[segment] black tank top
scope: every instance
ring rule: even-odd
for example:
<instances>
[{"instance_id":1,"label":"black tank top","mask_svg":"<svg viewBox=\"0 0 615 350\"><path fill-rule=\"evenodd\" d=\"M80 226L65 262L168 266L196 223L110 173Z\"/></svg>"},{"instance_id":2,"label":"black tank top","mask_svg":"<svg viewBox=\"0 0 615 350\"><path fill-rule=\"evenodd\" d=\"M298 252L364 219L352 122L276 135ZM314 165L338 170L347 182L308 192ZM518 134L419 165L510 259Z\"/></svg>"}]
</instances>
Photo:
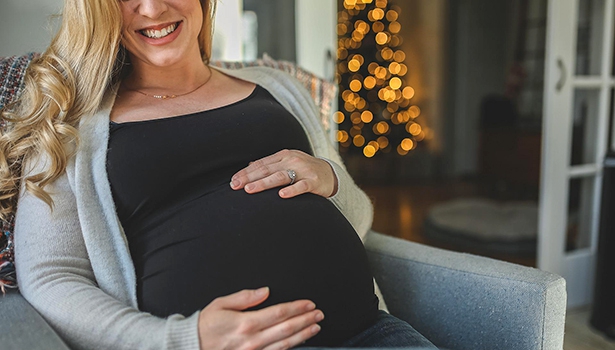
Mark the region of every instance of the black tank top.
<instances>
[{"instance_id":1,"label":"black tank top","mask_svg":"<svg viewBox=\"0 0 615 350\"><path fill-rule=\"evenodd\" d=\"M377 302L364 248L352 226L330 200L308 193L291 199L280 199L277 188L256 194L232 190L229 185L231 176L250 162L284 149L297 149L312 154L307 136L298 121L265 90L258 85L249 97L233 104L208 111L168 118L117 124L112 123L108 149L107 168L117 212L127 237L137 276L137 296L140 309L161 317L179 313L187 316L204 307L214 299L243 289L270 286L271 294L267 301L256 308L304 298L312 300L325 314L321 332L306 344L314 346L335 346L371 325L377 314Z\"/></svg>"}]
</instances>

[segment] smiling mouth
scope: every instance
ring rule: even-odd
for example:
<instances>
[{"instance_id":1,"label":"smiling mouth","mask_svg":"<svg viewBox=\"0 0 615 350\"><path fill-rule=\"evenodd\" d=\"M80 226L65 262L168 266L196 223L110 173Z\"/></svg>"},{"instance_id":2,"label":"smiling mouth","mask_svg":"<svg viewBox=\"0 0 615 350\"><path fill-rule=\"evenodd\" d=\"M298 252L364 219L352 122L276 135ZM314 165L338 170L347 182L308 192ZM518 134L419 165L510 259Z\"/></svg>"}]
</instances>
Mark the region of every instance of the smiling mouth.
<instances>
[{"instance_id":1,"label":"smiling mouth","mask_svg":"<svg viewBox=\"0 0 615 350\"><path fill-rule=\"evenodd\" d=\"M156 39L160 39L165 37L173 33L178 27L181 22L182 21L178 22L177 22L159 30L153 29L147 29L139 30L138 32L143 35L149 38Z\"/></svg>"}]
</instances>

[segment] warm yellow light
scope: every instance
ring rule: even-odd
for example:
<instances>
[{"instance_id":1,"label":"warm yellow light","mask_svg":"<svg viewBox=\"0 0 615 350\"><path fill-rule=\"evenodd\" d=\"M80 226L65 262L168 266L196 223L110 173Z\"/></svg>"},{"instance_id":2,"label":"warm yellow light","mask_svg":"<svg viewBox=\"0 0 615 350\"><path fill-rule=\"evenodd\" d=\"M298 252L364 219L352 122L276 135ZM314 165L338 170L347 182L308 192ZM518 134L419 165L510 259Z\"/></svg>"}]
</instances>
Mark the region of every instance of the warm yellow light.
<instances>
[{"instance_id":1,"label":"warm yellow light","mask_svg":"<svg viewBox=\"0 0 615 350\"><path fill-rule=\"evenodd\" d=\"M375 8L372 13L373 17L377 20L381 20L385 17L385 13L383 9L381 8Z\"/></svg>"},{"instance_id":2,"label":"warm yellow light","mask_svg":"<svg viewBox=\"0 0 615 350\"><path fill-rule=\"evenodd\" d=\"M369 21L373 22L376 21L376 20L373 15L373 11L369 11L367 15Z\"/></svg>"},{"instance_id":3,"label":"warm yellow light","mask_svg":"<svg viewBox=\"0 0 615 350\"><path fill-rule=\"evenodd\" d=\"M342 111L338 111L334 113L333 118L333 119L336 124L341 124L345 119L344 113L340 112Z\"/></svg>"},{"instance_id":4,"label":"warm yellow light","mask_svg":"<svg viewBox=\"0 0 615 350\"><path fill-rule=\"evenodd\" d=\"M409 133L415 136L420 134L422 132L422 128L421 127L418 123L413 123L411 122L406 125L406 129L408 132Z\"/></svg>"},{"instance_id":5,"label":"warm yellow light","mask_svg":"<svg viewBox=\"0 0 615 350\"><path fill-rule=\"evenodd\" d=\"M380 66L376 68L374 74L378 79L385 79L387 75L387 70L383 67Z\"/></svg>"},{"instance_id":6,"label":"warm yellow light","mask_svg":"<svg viewBox=\"0 0 615 350\"><path fill-rule=\"evenodd\" d=\"M386 96L385 94L387 90L383 88L378 91L378 98L383 101L386 100Z\"/></svg>"},{"instance_id":7,"label":"warm yellow light","mask_svg":"<svg viewBox=\"0 0 615 350\"><path fill-rule=\"evenodd\" d=\"M358 135L353 138L353 144L357 147L361 147L363 146L365 142L365 138L361 135Z\"/></svg>"},{"instance_id":8,"label":"warm yellow light","mask_svg":"<svg viewBox=\"0 0 615 350\"><path fill-rule=\"evenodd\" d=\"M337 51L338 60L342 60L346 59L348 55L348 51L344 48L339 48Z\"/></svg>"},{"instance_id":9,"label":"warm yellow light","mask_svg":"<svg viewBox=\"0 0 615 350\"><path fill-rule=\"evenodd\" d=\"M357 42L363 41L364 35L363 33L356 30L352 32L352 39Z\"/></svg>"},{"instance_id":10,"label":"warm yellow light","mask_svg":"<svg viewBox=\"0 0 615 350\"><path fill-rule=\"evenodd\" d=\"M382 22L378 21L376 21L372 26L374 33L379 33L384 31L385 30L385 26Z\"/></svg>"},{"instance_id":11,"label":"warm yellow light","mask_svg":"<svg viewBox=\"0 0 615 350\"><path fill-rule=\"evenodd\" d=\"M424 140L425 138L425 132L423 132L419 133L419 134L415 136L416 140L419 141L419 142Z\"/></svg>"},{"instance_id":12,"label":"warm yellow light","mask_svg":"<svg viewBox=\"0 0 615 350\"><path fill-rule=\"evenodd\" d=\"M391 22L396 21L398 18L398 14L397 12L393 10L389 10L388 12L387 10L386 16L387 20Z\"/></svg>"},{"instance_id":13,"label":"warm yellow light","mask_svg":"<svg viewBox=\"0 0 615 350\"><path fill-rule=\"evenodd\" d=\"M361 135L361 127L360 127L356 125L350 129L350 136L354 138L355 137L358 135Z\"/></svg>"},{"instance_id":14,"label":"warm yellow light","mask_svg":"<svg viewBox=\"0 0 615 350\"><path fill-rule=\"evenodd\" d=\"M399 114L396 113L391 116L391 121L392 123L397 125L401 123L400 117Z\"/></svg>"},{"instance_id":15,"label":"warm yellow light","mask_svg":"<svg viewBox=\"0 0 615 350\"><path fill-rule=\"evenodd\" d=\"M364 57L362 55L358 54L357 54L352 57L352 58L356 60L361 64L359 65L363 65L365 61Z\"/></svg>"},{"instance_id":16,"label":"warm yellow light","mask_svg":"<svg viewBox=\"0 0 615 350\"><path fill-rule=\"evenodd\" d=\"M404 61L406 57L405 53L401 50L399 50L395 52L394 56L394 60L398 62L402 62Z\"/></svg>"},{"instance_id":17,"label":"warm yellow light","mask_svg":"<svg viewBox=\"0 0 615 350\"><path fill-rule=\"evenodd\" d=\"M393 52L390 48L386 47L381 50L381 55L383 59L387 60L391 60L393 57Z\"/></svg>"},{"instance_id":18,"label":"warm yellow light","mask_svg":"<svg viewBox=\"0 0 615 350\"><path fill-rule=\"evenodd\" d=\"M337 137L336 137L338 142L343 143L348 141L349 137L347 132L343 130L339 130L337 133Z\"/></svg>"},{"instance_id":19,"label":"warm yellow light","mask_svg":"<svg viewBox=\"0 0 615 350\"><path fill-rule=\"evenodd\" d=\"M400 32L401 28L401 24L398 22L394 21L389 24L389 31L394 34L396 34Z\"/></svg>"},{"instance_id":20,"label":"warm yellow light","mask_svg":"<svg viewBox=\"0 0 615 350\"><path fill-rule=\"evenodd\" d=\"M408 153L409 152L405 150L400 146L402 145L398 145L397 150L398 154L399 154L403 156L407 155Z\"/></svg>"},{"instance_id":21,"label":"warm yellow light","mask_svg":"<svg viewBox=\"0 0 615 350\"><path fill-rule=\"evenodd\" d=\"M370 26L366 22L362 20L359 20L355 22L355 29L363 34L367 34L370 30Z\"/></svg>"},{"instance_id":22,"label":"warm yellow light","mask_svg":"<svg viewBox=\"0 0 615 350\"><path fill-rule=\"evenodd\" d=\"M346 34L348 29L346 25L342 23L337 25L337 35L340 36L344 35Z\"/></svg>"},{"instance_id":23,"label":"warm yellow light","mask_svg":"<svg viewBox=\"0 0 615 350\"><path fill-rule=\"evenodd\" d=\"M402 149L406 151L410 151L413 147L414 145L414 141L409 138L406 138L402 140L400 145Z\"/></svg>"},{"instance_id":24,"label":"warm yellow light","mask_svg":"<svg viewBox=\"0 0 615 350\"><path fill-rule=\"evenodd\" d=\"M366 77L363 83L364 87L369 90L373 89L375 87L376 83L376 79L372 76L367 76L369 77Z\"/></svg>"},{"instance_id":25,"label":"warm yellow light","mask_svg":"<svg viewBox=\"0 0 615 350\"><path fill-rule=\"evenodd\" d=\"M406 75L408 70L406 65L402 63L401 65L400 63L400 67L401 69L398 75L403 76L405 76Z\"/></svg>"},{"instance_id":26,"label":"warm yellow light","mask_svg":"<svg viewBox=\"0 0 615 350\"><path fill-rule=\"evenodd\" d=\"M377 34L375 38L377 44L381 45L385 45L389 39L388 35L386 33L382 32L381 32Z\"/></svg>"},{"instance_id":27,"label":"warm yellow light","mask_svg":"<svg viewBox=\"0 0 615 350\"><path fill-rule=\"evenodd\" d=\"M411 106L408 110L410 113L412 118L416 118L416 117L420 116L421 112L421 109L417 106L413 105L415 106Z\"/></svg>"},{"instance_id":28,"label":"warm yellow light","mask_svg":"<svg viewBox=\"0 0 615 350\"><path fill-rule=\"evenodd\" d=\"M390 40L389 45L392 47L396 47L400 46L403 41L399 35L392 35Z\"/></svg>"},{"instance_id":29,"label":"warm yellow light","mask_svg":"<svg viewBox=\"0 0 615 350\"><path fill-rule=\"evenodd\" d=\"M342 99L347 102L353 99L354 94L353 93L351 90L344 90L342 93Z\"/></svg>"},{"instance_id":30,"label":"warm yellow light","mask_svg":"<svg viewBox=\"0 0 615 350\"><path fill-rule=\"evenodd\" d=\"M397 103L393 102L387 105L387 110L391 112L392 113L397 112L399 108L399 105Z\"/></svg>"},{"instance_id":31,"label":"warm yellow light","mask_svg":"<svg viewBox=\"0 0 615 350\"><path fill-rule=\"evenodd\" d=\"M348 69L352 72L356 72L360 69L361 65L359 61L357 59L353 59L348 62Z\"/></svg>"},{"instance_id":32,"label":"warm yellow light","mask_svg":"<svg viewBox=\"0 0 615 350\"><path fill-rule=\"evenodd\" d=\"M376 69L379 67L378 63L374 62L371 62L368 66L368 70L370 74L375 74Z\"/></svg>"},{"instance_id":33,"label":"warm yellow light","mask_svg":"<svg viewBox=\"0 0 615 350\"><path fill-rule=\"evenodd\" d=\"M353 104L349 102L345 102L344 105L344 109L349 112L353 112L356 108Z\"/></svg>"},{"instance_id":34,"label":"warm yellow light","mask_svg":"<svg viewBox=\"0 0 615 350\"><path fill-rule=\"evenodd\" d=\"M395 101L397 102L401 102L402 98L402 92L400 90L396 90L394 91L395 93Z\"/></svg>"},{"instance_id":35,"label":"warm yellow light","mask_svg":"<svg viewBox=\"0 0 615 350\"><path fill-rule=\"evenodd\" d=\"M378 143L380 148L383 149L389 146L389 140L384 136L380 136L377 140Z\"/></svg>"},{"instance_id":36,"label":"warm yellow light","mask_svg":"<svg viewBox=\"0 0 615 350\"><path fill-rule=\"evenodd\" d=\"M400 64L396 62L392 62L389 66L389 71L393 74L397 75L401 70L401 68Z\"/></svg>"},{"instance_id":37,"label":"warm yellow light","mask_svg":"<svg viewBox=\"0 0 615 350\"><path fill-rule=\"evenodd\" d=\"M376 0L376 6L380 8L386 8L388 1L386 0Z\"/></svg>"},{"instance_id":38,"label":"warm yellow light","mask_svg":"<svg viewBox=\"0 0 615 350\"><path fill-rule=\"evenodd\" d=\"M384 101L388 102L392 102L396 100L396 95L394 90L387 86L387 87L381 89L378 94L379 98Z\"/></svg>"},{"instance_id":39,"label":"warm yellow light","mask_svg":"<svg viewBox=\"0 0 615 350\"><path fill-rule=\"evenodd\" d=\"M349 86L352 91L356 92L360 91L362 87L362 82L356 79L350 82Z\"/></svg>"},{"instance_id":40,"label":"warm yellow light","mask_svg":"<svg viewBox=\"0 0 615 350\"><path fill-rule=\"evenodd\" d=\"M362 98L361 98L357 101L356 106L356 108L360 110L365 108L367 104L367 102Z\"/></svg>"},{"instance_id":41,"label":"warm yellow light","mask_svg":"<svg viewBox=\"0 0 615 350\"><path fill-rule=\"evenodd\" d=\"M363 154L368 158L370 158L374 156L376 152L376 149L371 145L366 145L363 150Z\"/></svg>"},{"instance_id":42,"label":"warm yellow light","mask_svg":"<svg viewBox=\"0 0 615 350\"><path fill-rule=\"evenodd\" d=\"M413 98L415 94L415 90L412 87L408 86L403 89L403 97L408 100Z\"/></svg>"},{"instance_id":43,"label":"warm yellow light","mask_svg":"<svg viewBox=\"0 0 615 350\"><path fill-rule=\"evenodd\" d=\"M371 141L367 143L369 144L367 145L371 145L376 151L378 151L380 147L378 142L376 141Z\"/></svg>"},{"instance_id":44,"label":"warm yellow light","mask_svg":"<svg viewBox=\"0 0 615 350\"><path fill-rule=\"evenodd\" d=\"M401 78L395 77L389 81L389 85L392 89L397 90L401 88L402 84Z\"/></svg>"},{"instance_id":45,"label":"warm yellow light","mask_svg":"<svg viewBox=\"0 0 615 350\"><path fill-rule=\"evenodd\" d=\"M374 125L373 130L376 134L382 135L387 133L388 132L390 128L388 124L384 121L382 121Z\"/></svg>"},{"instance_id":46,"label":"warm yellow light","mask_svg":"<svg viewBox=\"0 0 615 350\"><path fill-rule=\"evenodd\" d=\"M406 123L410 120L410 116L408 112L407 111L403 111L399 113L399 119L401 123Z\"/></svg>"},{"instance_id":47,"label":"warm yellow light","mask_svg":"<svg viewBox=\"0 0 615 350\"><path fill-rule=\"evenodd\" d=\"M373 119L373 113L370 111L363 111L361 114L361 121L366 124L371 122Z\"/></svg>"}]
</instances>

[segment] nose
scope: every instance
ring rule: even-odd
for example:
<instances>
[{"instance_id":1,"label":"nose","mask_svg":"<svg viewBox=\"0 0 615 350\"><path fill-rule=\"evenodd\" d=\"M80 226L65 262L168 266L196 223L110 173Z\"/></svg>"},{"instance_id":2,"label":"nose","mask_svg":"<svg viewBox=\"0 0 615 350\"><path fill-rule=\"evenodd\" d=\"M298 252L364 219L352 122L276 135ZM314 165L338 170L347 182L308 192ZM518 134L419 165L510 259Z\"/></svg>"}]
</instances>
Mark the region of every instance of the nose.
<instances>
[{"instance_id":1,"label":"nose","mask_svg":"<svg viewBox=\"0 0 615 350\"><path fill-rule=\"evenodd\" d=\"M155 19L161 16L165 12L167 11L167 7L166 0L141 0L138 5L136 11L141 15L150 18Z\"/></svg>"}]
</instances>

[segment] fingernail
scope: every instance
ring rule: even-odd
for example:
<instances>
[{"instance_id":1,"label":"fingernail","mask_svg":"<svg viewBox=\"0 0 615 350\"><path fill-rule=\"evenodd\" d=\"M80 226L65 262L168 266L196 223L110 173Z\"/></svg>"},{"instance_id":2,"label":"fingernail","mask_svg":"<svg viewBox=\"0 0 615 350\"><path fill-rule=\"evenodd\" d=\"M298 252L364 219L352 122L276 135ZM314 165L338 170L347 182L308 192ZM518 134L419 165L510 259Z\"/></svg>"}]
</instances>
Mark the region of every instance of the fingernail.
<instances>
[{"instance_id":1,"label":"fingernail","mask_svg":"<svg viewBox=\"0 0 615 350\"><path fill-rule=\"evenodd\" d=\"M268 293L269 289L269 287L262 287L264 288L257 289L255 293L257 297L260 297L264 296Z\"/></svg>"},{"instance_id":2,"label":"fingernail","mask_svg":"<svg viewBox=\"0 0 615 350\"><path fill-rule=\"evenodd\" d=\"M254 185L250 184L248 185L246 185L245 188L247 191L250 191L254 189Z\"/></svg>"},{"instance_id":3,"label":"fingernail","mask_svg":"<svg viewBox=\"0 0 615 350\"><path fill-rule=\"evenodd\" d=\"M308 311L315 309L315 304L312 302L311 302L307 304L306 309Z\"/></svg>"},{"instance_id":4,"label":"fingernail","mask_svg":"<svg viewBox=\"0 0 615 350\"><path fill-rule=\"evenodd\" d=\"M318 322L319 322L323 320L324 318L324 314L322 312L318 312L315 317L317 323Z\"/></svg>"},{"instance_id":5,"label":"fingernail","mask_svg":"<svg viewBox=\"0 0 615 350\"><path fill-rule=\"evenodd\" d=\"M239 186L240 185L240 181L235 179L233 179L230 183L231 187L235 188Z\"/></svg>"},{"instance_id":6,"label":"fingernail","mask_svg":"<svg viewBox=\"0 0 615 350\"><path fill-rule=\"evenodd\" d=\"M311 332L314 334L320 331L321 327L319 325L315 325L311 327Z\"/></svg>"}]
</instances>

